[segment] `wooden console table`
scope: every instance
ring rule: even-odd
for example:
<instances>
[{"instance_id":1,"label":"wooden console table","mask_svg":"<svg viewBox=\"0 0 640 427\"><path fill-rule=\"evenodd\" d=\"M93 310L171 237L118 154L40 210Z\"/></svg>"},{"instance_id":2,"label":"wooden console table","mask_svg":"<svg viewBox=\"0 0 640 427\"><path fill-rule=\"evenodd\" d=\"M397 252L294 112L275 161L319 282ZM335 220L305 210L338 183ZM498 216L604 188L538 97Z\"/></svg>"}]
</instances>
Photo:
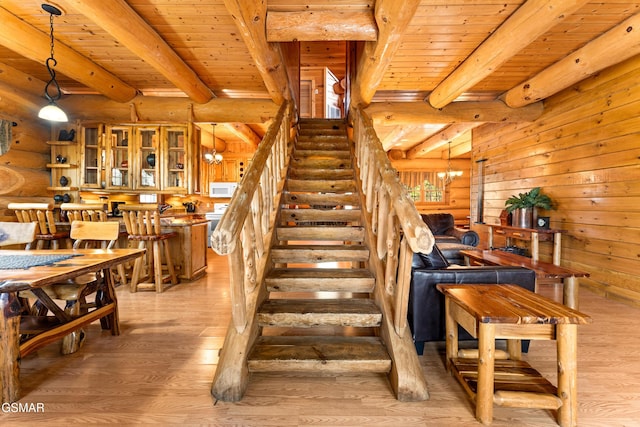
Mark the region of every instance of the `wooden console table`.
<instances>
[{"instance_id":1,"label":"wooden console table","mask_svg":"<svg viewBox=\"0 0 640 427\"><path fill-rule=\"evenodd\" d=\"M553 264L560 265L561 257L561 236L566 230L542 229L534 229L497 225L488 225L488 242L489 248L494 248L493 244L494 234L504 236L507 240L507 245L509 245L511 239L530 241L531 245L530 249L533 261L538 261L539 257L539 241L553 241Z\"/></svg>"},{"instance_id":2,"label":"wooden console table","mask_svg":"<svg viewBox=\"0 0 640 427\"><path fill-rule=\"evenodd\" d=\"M574 270L553 264L541 261L535 261L531 258L526 257L504 251L496 250L474 250L461 250L460 254L465 257L467 265L475 264L490 265L498 265L520 267L524 267L536 271L536 280L543 279L557 279L561 281L563 285L563 303L571 308L578 309L578 302L579 288L578 277L589 277L589 273Z\"/></svg>"},{"instance_id":3,"label":"wooden console table","mask_svg":"<svg viewBox=\"0 0 640 427\"><path fill-rule=\"evenodd\" d=\"M464 284L460 285L438 284L437 288L445 295L447 369L454 374L476 405L476 418L484 424L491 424L493 417L493 404L508 407L537 408L557 410L557 421L561 427L577 427L577 325L592 322L589 316L515 285L480 284L476 285ZM521 339L555 340L557 347L557 387L554 386L526 362L520 360L521 356L519 343ZM478 358L461 358L458 353L458 324L478 340ZM495 339L507 339L509 360L495 360Z\"/></svg>"}]
</instances>

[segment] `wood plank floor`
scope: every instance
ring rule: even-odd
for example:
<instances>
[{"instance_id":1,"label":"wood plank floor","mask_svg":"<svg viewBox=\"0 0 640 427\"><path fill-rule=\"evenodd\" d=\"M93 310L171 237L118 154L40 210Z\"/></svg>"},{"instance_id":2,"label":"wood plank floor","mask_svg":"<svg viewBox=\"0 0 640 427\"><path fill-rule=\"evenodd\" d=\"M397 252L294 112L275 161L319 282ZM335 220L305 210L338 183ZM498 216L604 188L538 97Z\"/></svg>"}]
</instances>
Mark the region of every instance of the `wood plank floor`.
<instances>
[{"instance_id":1,"label":"wood plank floor","mask_svg":"<svg viewBox=\"0 0 640 427\"><path fill-rule=\"evenodd\" d=\"M458 383L444 371L444 343L428 343L421 358L431 397L429 401L406 403L396 401L385 377L376 375L361 377L315 378L254 375L244 399L239 403L214 402L210 394L211 382L230 316L227 261L209 251L209 268L206 278L172 287L162 294L147 292L132 294L125 288L118 289L122 335L115 337L101 331L98 324L89 325L87 342L78 354L60 356L56 343L44 348L22 360L21 378L23 389L22 403L44 404L44 413L12 413L4 406L0 412L0 425L5 426L35 425L60 426L99 424L133 425L137 424L236 426L479 426L474 417L472 405ZM583 288L580 295L580 309L593 317L593 324L579 327L579 426L639 426L640 419L640 309L604 299ZM550 410L495 408L493 426L555 426L555 417ZM526 360L555 384L555 347L549 342L533 342ZM541 293L560 299L558 288L546 284Z\"/></svg>"}]
</instances>

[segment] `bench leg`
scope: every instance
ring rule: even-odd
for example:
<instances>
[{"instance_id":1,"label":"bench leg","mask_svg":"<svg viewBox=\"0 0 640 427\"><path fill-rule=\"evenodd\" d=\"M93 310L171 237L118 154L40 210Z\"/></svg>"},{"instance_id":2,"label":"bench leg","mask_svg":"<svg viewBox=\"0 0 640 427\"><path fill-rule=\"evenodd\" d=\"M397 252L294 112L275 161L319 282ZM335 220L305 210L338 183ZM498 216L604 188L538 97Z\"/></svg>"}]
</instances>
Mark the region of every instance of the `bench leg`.
<instances>
[{"instance_id":1,"label":"bench leg","mask_svg":"<svg viewBox=\"0 0 640 427\"><path fill-rule=\"evenodd\" d=\"M491 424L493 415L494 378L495 356L495 324L487 323L479 323L478 340L479 351L478 366L478 375L476 401L476 418L482 423L486 425Z\"/></svg>"},{"instance_id":2,"label":"bench leg","mask_svg":"<svg viewBox=\"0 0 640 427\"><path fill-rule=\"evenodd\" d=\"M574 276L563 279L563 303L569 307L578 310L578 301L579 285L578 278Z\"/></svg>"},{"instance_id":3,"label":"bench leg","mask_svg":"<svg viewBox=\"0 0 640 427\"><path fill-rule=\"evenodd\" d=\"M576 360L577 354L577 324L560 324L556 326L557 338L557 359L558 385L557 389L558 395L562 402L562 406L558 410L558 424L562 427L577 427L577 364Z\"/></svg>"}]
</instances>

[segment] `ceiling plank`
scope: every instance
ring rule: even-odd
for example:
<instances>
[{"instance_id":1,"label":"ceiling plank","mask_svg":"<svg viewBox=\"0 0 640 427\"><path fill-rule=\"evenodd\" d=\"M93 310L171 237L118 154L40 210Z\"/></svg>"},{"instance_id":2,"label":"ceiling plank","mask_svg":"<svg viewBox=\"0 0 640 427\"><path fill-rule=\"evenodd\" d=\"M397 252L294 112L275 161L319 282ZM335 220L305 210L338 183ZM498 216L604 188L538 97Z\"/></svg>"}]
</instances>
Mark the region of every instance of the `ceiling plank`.
<instances>
[{"instance_id":1,"label":"ceiling plank","mask_svg":"<svg viewBox=\"0 0 640 427\"><path fill-rule=\"evenodd\" d=\"M377 37L377 28L372 11L333 10L291 11L287 12L277 11L268 11L267 16L267 42L314 41L375 41Z\"/></svg>"},{"instance_id":2,"label":"ceiling plank","mask_svg":"<svg viewBox=\"0 0 640 427\"><path fill-rule=\"evenodd\" d=\"M540 117L543 111L543 105L541 101L518 109L510 108L500 101L467 101L463 102L454 102L440 109L435 108L424 102L393 102L373 103L364 110L374 121L387 125L404 123L408 124L421 125L425 123L442 123L440 124L467 122L497 122L501 123L514 122L531 122Z\"/></svg>"},{"instance_id":3,"label":"ceiling plank","mask_svg":"<svg viewBox=\"0 0 640 427\"><path fill-rule=\"evenodd\" d=\"M263 123L275 117L278 107L269 99L241 99L215 98L204 104L193 103L189 98L167 98L138 96L128 103L115 102L99 95L78 95L71 97L64 97L58 102L71 119L78 120L113 122L130 122L132 110L136 112L136 120L140 122L159 123L215 122Z\"/></svg>"},{"instance_id":4,"label":"ceiling plank","mask_svg":"<svg viewBox=\"0 0 640 427\"><path fill-rule=\"evenodd\" d=\"M261 75L273 102L279 105L293 97L279 45L267 42L266 35L266 1L240 0L224 0L225 6L234 19L242 37Z\"/></svg>"},{"instance_id":5,"label":"ceiling plank","mask_svg":"<svg viewBox=\"0 0 640 427\"><path fill-rule=\"evenodd\" d=\"M260 143L262 139L249 127L245 123L234 122L232 123L225 123L223 124L228 131L243 141L255 148L257 148Z\"/></svg>"},{"instance_id":6,"label":"ceiling plank","mask_svg":"<svg viewBox=\"0 0 640 427\"><path fill-rule=\"evenodd\" d=\"M374 42L366 42L358 65L358 69L352 93L355 99L351 100L353 106L359 105L364 106L370 104L373 97L383 78L385 72L401 42L402 36L420 3L420 0L407 0L400 2L393 0L378 0L375 4L375 17L378 28L378 40Z\"/></svg>"},{"instance_id":7,"label":"ceiling plank","mask_svg":"<svg viewBox=\"0 0 640 427\"><path fill-rule=\"evenodd\" d=\"M136 89L128 85L83 55L61 43L55 43L55 55L57 62L56 70L81 83L93 88L111 99L121 102L127 102L136 96ZM50 55L50 40L49 35L42 32L23 21L5 9L0 6L0 22L2 22L2 31L0 31L0 43L10 49L29 59L43 64Z\"/></svg>"},{"instance_id":8,"label":"ceiling plank","mask_svg":"<svg viewBox=\"0 0 640 427\"><path fill-rule=\"evenodd\" d=\"M429 152L438 149L472 129L483 124L484 123L475 122L477 123L456 123L449 126L443 130L435 134L411 149L407 152L406 158L411 159L419 158L425 155Z\"/></svg>"},{"instance_id":9,"label":"ceiling plank","mask_svg":"<svg viewBox=\"0 0 640 427\"><path fill-rule=\"evenodd\" d=\"M90 19L116 39L120 43L159 72L194 101L200 103L206 103L214 97L209 88L152 27L147 24L124 0L103 0L99 2L90 2L82 0L60 0Z\"/></svg>"},{"instance_id":10,"label":"ceiling plank","mask_svg":"<svg viewBox=\"0 0 640 427\"><path fill-rule=\"evenodd\" d=\"M584 79L590 75L607 67L614 65L640 53L640 13L629 18L591 42L559 61L550 66L532 78L506 92L503 99L509 107L521 107L548 97Z\"/></svg>"},{"instance_id":11,"label":"ceiling plank","mask_svg":"<svg viewBox=\"0 0 640 427\"><path fill-rule=\"evenodd\" d=\"M428 99L429 103L436 108L441 108L450 103L460 95L491 74L516 54L554 26L588 2L588 0L547 0L545 1L528 1L521 6L492 34L446 78L435 87Z\"/></svg>"},{"instance_id":12,"label":"ceiling plank","mask_svg":"<svg viewBox=\"0 0 640 427\"><path fill-rule=\"evenodd\" d=\"M384 150L389 151L392 147L396 145L396 142L401 140L415 131L415 126L406 125L402 125L402 124L397 126L390 132L385 136L381 142Z\"/></svg>"}]
</instances>

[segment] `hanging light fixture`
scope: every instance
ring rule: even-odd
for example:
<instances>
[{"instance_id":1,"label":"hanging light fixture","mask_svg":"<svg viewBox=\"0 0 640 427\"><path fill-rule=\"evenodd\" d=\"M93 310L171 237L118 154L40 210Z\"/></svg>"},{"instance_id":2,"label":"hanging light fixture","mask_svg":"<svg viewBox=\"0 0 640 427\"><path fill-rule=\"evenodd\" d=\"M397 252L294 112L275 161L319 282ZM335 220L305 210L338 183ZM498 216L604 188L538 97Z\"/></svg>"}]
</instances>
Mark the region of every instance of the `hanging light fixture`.
<instances>
[{"instance_id":1,"label":"hanging light fixture","mask_svg":"<svg viewBox=\"0 0 640 427\"><path fill-rule=\"evenodd\" d=\"M220 154L216 152L216 146L215 129L216 125L214 122L212 125L213 149L213 151L212 152L208 152L204 154L204 160L209 164L219 164L223 161L223 156Z\"/></svg>"},{"instance_id":2,"label":"hanging light fixture","mask_svg":"<svg viewBox=\"0 0 640 427\"><path fill-rule=\"evenodd\" d=\"M451 163L451 143L449 140L448 145L448 166L446 171L436 173L438 177L442 180L445 185L450 184L455 178L463 175L463 171L459 170L452 170Z\"/></svg>"},{"instance_id":3,"label":"hanging light fixture","mask_svg":"<svg viewBox=\"0 0 640 427\"><path fill-rule=\"evenodd\" d=\"M59 17L62 13L57 7L47 4L42 4L41 8L50 14L50 48L51 46L50 56L46 61L46 66L51 78L45 87L45 96L50 103L44 107L39 111L38 116L43 119L59 122L68 122L68 118L66 114L55 102L61 98L62 93L59 85L56 79L56 74L54 68L57 64L57 62L54 57L54 46L53 23L54 15ZM51 87L53 87L53 94L49 94Z\"/></svg>"}]
</instances>

